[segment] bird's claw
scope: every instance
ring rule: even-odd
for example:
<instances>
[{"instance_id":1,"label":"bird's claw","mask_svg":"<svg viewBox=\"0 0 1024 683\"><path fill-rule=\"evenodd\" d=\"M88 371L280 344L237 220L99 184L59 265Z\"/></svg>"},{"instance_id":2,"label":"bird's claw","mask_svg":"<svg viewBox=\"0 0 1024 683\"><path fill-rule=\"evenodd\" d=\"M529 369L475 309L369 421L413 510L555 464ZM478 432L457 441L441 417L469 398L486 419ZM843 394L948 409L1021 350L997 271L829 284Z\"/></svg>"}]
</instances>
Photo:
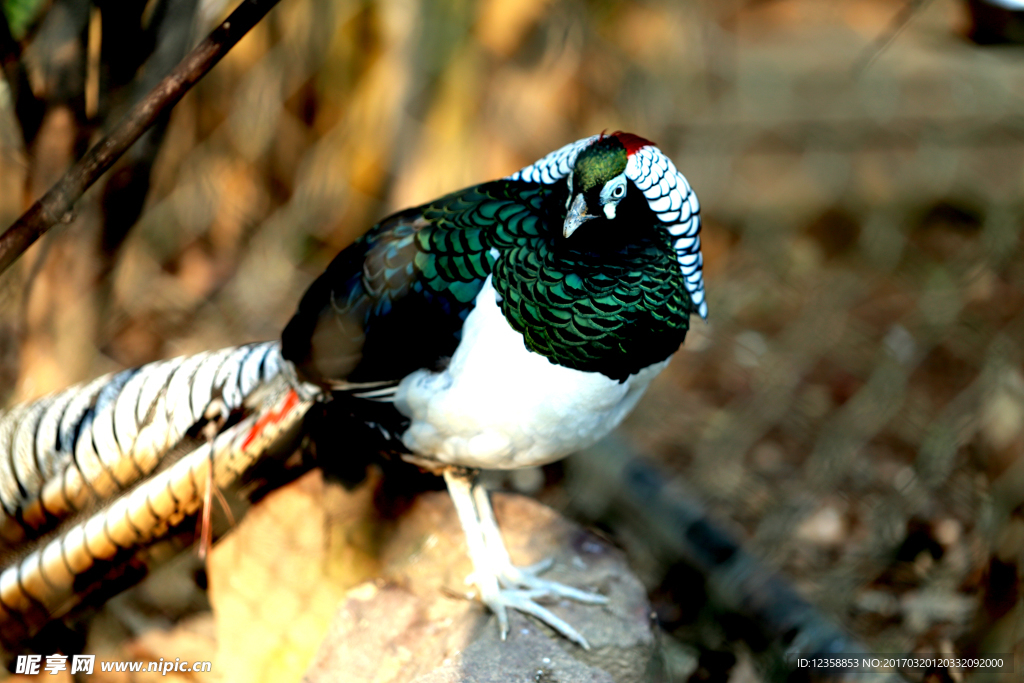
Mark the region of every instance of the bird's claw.
<instances>
[{"instance_id":1,"label":"bird's claw","mask_svg":"<svg viewBox=\"0 0 1024 683\"><path fill-rule=\"evenodd\" d=\"M499 569L497 576L498 580L505 586L519 588L534 594L538 597L552 597L567 598L587 604L605 604L609 601L605 596L576 588L560 583L539 578L539 574L550 568L553 564L553 559L549 558L541 562L527 567L519 568L510 564Z\"/></svg>"},{"instance_id":2,"label":"bird's claw","mask_svg":"<svg viewBox=\"0 0 1024 683\"><path fill-rule=\"evenodd\" d=\"M505 641L510 629L507 609L511 608L532 615L565 637L579 645L586 650L590 650L590 645L582 635L568 623L535 601L536 598L544 597L550 594L545 590L499 589L496 593L480 597L485 605L494 612L498 620L501 639Z\"/></svg>"},{"instance_id":3,"label":"bird's claw","mask_svg":"<svg viewBox=\"0 0 1024 683\"><path fill-rule=\"evenodd\" d=\"M465 534L473 571L466 581L477 586L481 601L497 615L502 639L506 638L509 631L508 608L516 609L537 618L568 639L589 650L589 645L584 637L566 622L535 601L541 598L566 598L589 604L603 604L608 601L606 597L537 577L551 567L554 561L549 559L525 568L517 568L512 564L493 513L486 490L471 483L473 478L458 470L445 470L444 476Z\"/></svg>"},{"instance_id":4,"label":"bird's claw","mask_svg":"<svg viewBox=\"0 0 1024 683\"><path fill-rule=\"evenodd\" d=\"M537 576L549 570L554 564L554 557L548 557L532 565L524 567L518 568L518 571L524 574L528 574L533 576Z\"/></svg>"},{"instance_id":5,"label":"bird's claw","mask_svg":"<svg viewBox=\"0 0 1024 683\"><path fill-rule=\"evenodd\" d=\"M494 612L498 620L502 640L506 639L510 629L507 609L511 608L534 616L570 640L589 650L589 643L575 628L536 601L545 598L566 598L588 604L606 604L608 600L606 596L582 590L556 582L540 579L537 575L553 566L553 559L549 558L539 563L521 569L510 564L497 568L490 580L475 572L466 579L479 587L481 601Z\"/></svg>"}]
</instances>

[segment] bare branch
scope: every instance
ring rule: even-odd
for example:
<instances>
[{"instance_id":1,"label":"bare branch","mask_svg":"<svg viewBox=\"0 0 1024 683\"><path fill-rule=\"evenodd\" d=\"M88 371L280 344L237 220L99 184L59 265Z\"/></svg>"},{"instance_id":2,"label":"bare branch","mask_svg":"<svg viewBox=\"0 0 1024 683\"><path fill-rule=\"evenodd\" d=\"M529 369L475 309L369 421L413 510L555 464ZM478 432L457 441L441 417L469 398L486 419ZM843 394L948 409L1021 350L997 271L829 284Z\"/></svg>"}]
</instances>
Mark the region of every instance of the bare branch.
<instances>
[{"instance_id":1,"label":"bare branch","mask_svg":"<svg viewBox=\"0 0 1024 683\"><path fill-rule=\"evenodd\" d=\"M907 26L916 13L922 10L929 0L908 0L904 6L893 19L887 31L880 35L872 42L855 63L852 73L855 77L861 76L874 62L896 39Z\"/></svg>"},{"instance_id":2,"label":"bare branch","mask_svg":"<svg viewBox=\"0 0 1024 683\"><path fill-rule=\"evenodd\" d=\"M4 272L31 244L57 222L67 219L74 204L95 181L119 159L130 146L168 110L172 107L254 26L277 4L278 0L244 0L227 19L183 59L173 71L128 112L112 131L94 146L38 201L0 236L0 273Z\"/></svg>"}]
</instances>

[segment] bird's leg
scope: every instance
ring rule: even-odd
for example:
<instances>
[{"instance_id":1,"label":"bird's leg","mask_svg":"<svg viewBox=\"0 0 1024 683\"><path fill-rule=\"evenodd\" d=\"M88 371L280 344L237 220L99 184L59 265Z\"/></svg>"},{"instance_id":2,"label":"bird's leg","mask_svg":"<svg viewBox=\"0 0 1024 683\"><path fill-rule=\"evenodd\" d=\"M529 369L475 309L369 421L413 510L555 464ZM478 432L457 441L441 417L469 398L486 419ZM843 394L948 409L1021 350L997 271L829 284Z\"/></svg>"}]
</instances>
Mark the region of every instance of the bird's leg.
<instances>
[{"instance_id":1,"label":"bird's leg","mask_svg":"<svg viewBox=\"0 0 1024 683\"><path fill-rule=\"evenodd\" d=\"M478 513L476 509L472 493L472 481L476 476L476 472L447 468L443 473L448 489L466 538L468 551L473 567L473 573L467 578L467 582L475 583L480 590L482 599L486 604L491 597L499 592L497 573L491 570L491 564ZM508 629L507 614L502 610L496 610L502 628L503 638Z\"/></svg>"},{"instance_id":2,"label":"bird's leg","mask_svg":"<svg viewBox=\"0 0 1024 683\"><path fill-rule=\"evenodd\" d=\"M537 577L552 566L554 558L549 558L531 566L519 568L512 564L494 515L487 490L478 483L473 486L473 494L480 520L485 543L498 571L499 580L505 585L543 591L542 595L570 598L579 602L594 604L607 604L607 597L586 591Z\"/></svg>"},{"instance_id":3,"label":"bird's leg","mask_svg":"<svg viewBox=\"0 0 1024 683\"><path fill-rule=\"evenodd\" d=\"M445 471L444 476L467 540L470 558L473 564L473 573L466 579L479 587L481 600L497 615L503 640L507 635L509 628L507 608L511 608L533 615L569 639L589 650L589 644L573 627L536 602L537 597L568 597L585 603L602 604L608 600L604 597L540 578L536 575L551 566L550 560L524 569L513 567L496 522L487 492L483 487L475 483L476 473L453 468Z\"/></svg>"}]
</instances>

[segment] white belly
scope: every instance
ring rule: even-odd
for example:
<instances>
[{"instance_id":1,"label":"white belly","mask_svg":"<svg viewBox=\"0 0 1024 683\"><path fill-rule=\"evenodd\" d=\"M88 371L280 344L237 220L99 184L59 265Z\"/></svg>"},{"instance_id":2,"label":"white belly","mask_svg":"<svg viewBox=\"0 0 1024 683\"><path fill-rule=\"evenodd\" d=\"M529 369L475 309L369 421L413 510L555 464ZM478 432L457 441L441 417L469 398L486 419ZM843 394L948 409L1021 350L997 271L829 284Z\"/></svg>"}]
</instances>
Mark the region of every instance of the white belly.
<instances>
[{"instance_id":1,"label":"white belly","mask_svg":"<svg viewBox=\"0 0 1024 683\"><path fill-rule=\"evenodd\" d=\"M496 292L488 278L464 327L462 339L447 369L439 374L422 369L404 378L398 388L394 404L412 423L401 438L405 446L418 455L468 467L509 469L549 463L595 442L614 428L633 408L652 379L668 364L668 360L649 366L621 383L596 372L584 372L557 365L526 348L522 336L510 327L496 303Z\"/></svg>"}]
</instances>

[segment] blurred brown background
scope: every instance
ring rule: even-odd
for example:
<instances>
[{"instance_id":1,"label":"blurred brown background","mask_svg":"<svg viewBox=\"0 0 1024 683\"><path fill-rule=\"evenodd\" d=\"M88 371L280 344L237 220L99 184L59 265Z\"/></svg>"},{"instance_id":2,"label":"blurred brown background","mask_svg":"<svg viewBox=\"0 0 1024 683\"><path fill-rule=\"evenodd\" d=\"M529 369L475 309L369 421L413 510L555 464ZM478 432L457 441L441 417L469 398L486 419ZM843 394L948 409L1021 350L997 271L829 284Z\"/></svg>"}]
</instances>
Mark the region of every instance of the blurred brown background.
<instances>
[{"instance_id":1,"label":"blurred brown background","mask_svg":"<svg viewBox=\"0 0 1024 683\"><path fill-rule=\"evenodd\" d=\"M304 289L339 250L384 214L460 187L507 174L572 140L604 130L625 129L655 140L685 174L701 198L710 321L695 322L686 345L624 428L634 443L694 489L768 566L788 576L812 602L875 649L1006 652L1021 649L1019 575L1024 542L1024 270L1020 240L1024 209L1024 49L971 43L967 5L951 0L562 1L558 0L285 0L175 108L143 182L127 171L113 203L105 181L88 193L71 221L53 230L0 280L0 391L8 402L25 400L114 369L174 355L278 336ZM28 150L14 124L10 89L0 96L0 224L10 224L123 109L146 70L117 76L107 12L86 3L53 3L86 8L77 30L25 56L31 89L48 103ZM183 24L192 42L232 8L221 0L203 0ZM660 605L666 630L686 635L678 610ZM758 679L754 668L730 665L707 675ZM22 41L47 39L38 20ZM133 196L142 215L123 225ZM683 662L678 681L697 674Z\"/></svg>"}]
</instances>

